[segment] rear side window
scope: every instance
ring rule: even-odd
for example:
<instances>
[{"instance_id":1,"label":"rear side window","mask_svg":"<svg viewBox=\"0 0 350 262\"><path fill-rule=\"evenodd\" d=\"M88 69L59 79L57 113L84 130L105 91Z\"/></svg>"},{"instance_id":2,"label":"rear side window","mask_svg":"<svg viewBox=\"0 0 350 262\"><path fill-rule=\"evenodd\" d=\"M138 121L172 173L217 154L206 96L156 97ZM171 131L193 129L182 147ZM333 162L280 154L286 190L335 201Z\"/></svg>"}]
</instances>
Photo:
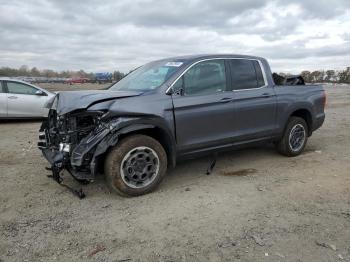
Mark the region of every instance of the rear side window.
<instances>
[{"instance_id":1,"label":"rear side window","mask_svg":"<svg viewBox=\"0 0 350 262\"><path fill-rule=\"evenodd\" d=\"M204 61L197 64L192 67L184 74L182 79L184 88L185 95L193 95L210 94L225 91L226 89L226 81L225 64L224 60L212 60L210 61Z\"/></svg>"},{"instance_id":2,"label":"rear side window","mask_svg":"<svg viewBox=\"0 0 350 262\"><path fill-rule=\"evenodd\" d=\"M256 74L258 85L258 87L261 87L265 85L265 81L262 73L261 67L258 61L254 60L253 63L255 68Z\"/></svg>"},{"instance_id":3,"label":"rear side window","mask_svg":"<svg viewBox=\"0 0 350 262\"><path fill-rule=\"evenodd\" d=\"M35 95L36 91L38 91L37 89L28 85L26 85L21 83L13 82L7 82L7 85L8 93L17 94Z\"/></svg>"},{"instance_id":4,"label":"rear side window","mask_svg":"<svg viewBox=\"0 0 350 262\"><path fill-rule=\"evenodd\" d=\"M3 81L0 81L0 93L5 93L4 86L3 85Z\"/></svg>"},{"instance_id":5,"label":"rear side window","mask_svg":"<svg viewBox=\"0 0 350 262\"><path fill-rule=\"evenodd\" d=\"M256 61L251 60L237 59L230 60L231 73L232 85L232 89L235 90L250 89L259 87L264 85L264 81L259 63ZM257 62L257 64L253 63Z\"/></svg>"}]
</instances>

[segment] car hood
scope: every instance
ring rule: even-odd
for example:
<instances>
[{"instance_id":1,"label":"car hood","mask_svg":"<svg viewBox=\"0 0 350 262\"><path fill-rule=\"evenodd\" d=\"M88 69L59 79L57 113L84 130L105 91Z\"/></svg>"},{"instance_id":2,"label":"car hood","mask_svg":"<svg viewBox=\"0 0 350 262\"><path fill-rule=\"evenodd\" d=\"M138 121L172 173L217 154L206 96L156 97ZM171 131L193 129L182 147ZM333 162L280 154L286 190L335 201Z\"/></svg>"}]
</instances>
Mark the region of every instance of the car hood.
<instances>
[{"instance_id":1,"label":"car hood","mask_svg":"<svg viewBox=\"0 0 350 262\"><path fill-rule=\"evenodd\" d=\"M82 109L86 109L91 106L95 104L111 100L141 95L143 92L129 91L120 91L98 90L89 91L69 91L61 92L57 93L55 97L50 100L47 105L48 109L53 107L56 108L58 114L61 115L77 110Z\"/></svg>"}]
</instances>

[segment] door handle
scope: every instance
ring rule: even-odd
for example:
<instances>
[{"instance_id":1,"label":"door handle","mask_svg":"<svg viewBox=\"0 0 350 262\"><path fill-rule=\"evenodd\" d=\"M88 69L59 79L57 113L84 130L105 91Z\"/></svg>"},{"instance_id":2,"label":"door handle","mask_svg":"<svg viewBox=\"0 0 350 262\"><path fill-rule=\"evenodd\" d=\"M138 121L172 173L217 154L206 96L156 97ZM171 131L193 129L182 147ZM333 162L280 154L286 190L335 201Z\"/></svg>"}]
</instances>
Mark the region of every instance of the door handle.
<instances>
[{"instance_id":1,"label":"door handle","mask_svg":"<svg viewBox=\"0 0 350 262\"><path fill-rule=\"evenodd\" d=\"M223 98L218 101L222 103L226 103L234 100L232 99L234 98L227 97Z\"/></svg>"},{"instance_id":2,"label":"door handle","mask_svg":"<svg viewBox=\"0 0 350 262\"><path fill-rule=\"evenodd\" d=\"M12 99L17 99L19 97L15 96L10 96L7 98Z\"/></svg>"}]
</instances>

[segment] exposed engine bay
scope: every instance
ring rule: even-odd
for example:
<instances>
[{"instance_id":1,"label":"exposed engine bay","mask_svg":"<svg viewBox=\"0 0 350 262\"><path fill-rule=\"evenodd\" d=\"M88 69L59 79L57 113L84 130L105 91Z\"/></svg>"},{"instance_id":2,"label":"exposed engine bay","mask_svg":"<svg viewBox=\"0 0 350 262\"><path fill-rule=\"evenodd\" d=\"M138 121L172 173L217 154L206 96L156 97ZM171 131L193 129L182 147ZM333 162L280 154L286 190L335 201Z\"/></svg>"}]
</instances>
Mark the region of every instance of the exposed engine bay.
<instances>
[{"instance_id":1,"label":"exposed engine bay","mask_svg":"<svg viewBox=\"0 0 350 262\"><path fill-rule=\"evenodd\" d=\"M90 151L95 139L97 139L106 128L105 124L99 121L103 112L90 112L70 113L60 116L57 113L54 109L51 109L49 113L48 120L42 124L39 145L48 161L53 165L57 165L68 170L77 180L86 180L93 179L93 175L95 174L95 168L91 169L87 169L87 163L91 162L93 155Z\"/></svg>"}]
</instances>

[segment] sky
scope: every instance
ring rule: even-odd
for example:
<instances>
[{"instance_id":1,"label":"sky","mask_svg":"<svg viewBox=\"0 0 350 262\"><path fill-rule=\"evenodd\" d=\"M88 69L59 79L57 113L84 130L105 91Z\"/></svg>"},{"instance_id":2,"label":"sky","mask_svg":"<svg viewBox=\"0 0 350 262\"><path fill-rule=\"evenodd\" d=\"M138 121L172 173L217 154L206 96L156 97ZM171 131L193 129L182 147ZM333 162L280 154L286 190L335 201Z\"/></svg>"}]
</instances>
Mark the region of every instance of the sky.
<instances>
[{"instance_id":1,"label":"sky","mask_svg":"<svg viewBox=\"0 0 350 262\"><path fill-rule=\"evenodd\" d=\"M120 0L86 0L82 1L58 0L28 0L16 1L0 0L0 66L8 66L17 68L24 65L41 69L101 71L118 71L126 72L147 62L163 58L189 54L243 54L261 56L267 58L271 65L273 71L297 73L303 70L332 69L342 69L350 66L350 0L277 0L271 1L249 0Z\"/></svg>"}]
</instances>

